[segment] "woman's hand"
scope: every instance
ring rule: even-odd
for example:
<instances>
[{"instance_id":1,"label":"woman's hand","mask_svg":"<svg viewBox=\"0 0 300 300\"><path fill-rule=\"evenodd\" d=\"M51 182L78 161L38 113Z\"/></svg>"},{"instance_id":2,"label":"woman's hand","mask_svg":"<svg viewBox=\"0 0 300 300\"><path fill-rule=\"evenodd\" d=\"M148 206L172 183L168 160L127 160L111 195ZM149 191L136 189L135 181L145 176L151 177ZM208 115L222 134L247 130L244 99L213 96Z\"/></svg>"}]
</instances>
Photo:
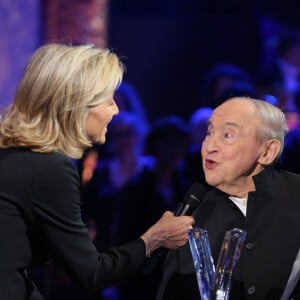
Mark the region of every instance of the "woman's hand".
<instances>
[{"instance_id":1,"label":"woman's hand","mask_svg":"<svg viewBox=\"0 0 300 300\"><path fill-rule=\"evenodd\" d=\"M174 216L172 212L167 211L163 215L153 226L149 228L147 232L142 235L141 237L144 241L146 245L146 253L148 257L156 249L160 247L175 249L183 245L187 242L188 238L188 230L192 228L194 221L193 217L189 216Z\"/></svg>"}]
</instances>

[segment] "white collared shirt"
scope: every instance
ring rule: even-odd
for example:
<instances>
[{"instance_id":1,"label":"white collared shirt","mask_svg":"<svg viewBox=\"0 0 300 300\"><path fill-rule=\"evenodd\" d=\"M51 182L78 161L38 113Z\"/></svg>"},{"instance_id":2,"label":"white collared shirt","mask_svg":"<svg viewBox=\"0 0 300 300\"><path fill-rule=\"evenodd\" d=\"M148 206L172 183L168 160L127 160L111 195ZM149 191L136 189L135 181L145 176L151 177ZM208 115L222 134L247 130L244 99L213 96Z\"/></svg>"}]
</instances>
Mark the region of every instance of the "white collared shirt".
<instances>
[{"instance_id":1,"label":"white collared shirt","mask_svg":"<svg viewBox=\"0 0 300 300\"><path fill-rule=\"evenodd\" d=\"M245 216L246 216L247 206L247 197L243 198L231 196L229 196L229 198L241 211L244 215Z\"/></svg>"}]
</instances>

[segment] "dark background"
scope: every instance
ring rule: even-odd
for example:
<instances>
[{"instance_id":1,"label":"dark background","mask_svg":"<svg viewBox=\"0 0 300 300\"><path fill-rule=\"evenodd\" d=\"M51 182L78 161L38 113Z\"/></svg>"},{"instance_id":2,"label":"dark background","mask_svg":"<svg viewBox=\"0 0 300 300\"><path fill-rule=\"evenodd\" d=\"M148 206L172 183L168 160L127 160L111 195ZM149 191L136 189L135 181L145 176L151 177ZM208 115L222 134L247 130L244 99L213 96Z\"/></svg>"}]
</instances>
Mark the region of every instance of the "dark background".
<instances>
[{"instance_id":1,"label":"dark background","mask_svg":"<svg viewBox=\"0 0 300 300\"><path fill-rule=\"evenodd\" d=\"M110 4L109 37L109 46L122 56L127 68L125 79L136 87L147 111L150 120L164 115L175 114L188 118L195 109L202 105L201 93L203 77L209 68L217 61L222 61L239 65L251 73L255 72L259 64L268 59L268 55L265 51L269 36L277 29L272 29L266 20L272 20L279 23L294 26L299 26L300 12L300 3L296 1L279 1L189 0L181 1L159 0L148 1L128 0L113 0Z\"/></svg>"},{"instance_id":2,"label":"dark background","mask_svg":"<svg viewBox=\"0 0 300 300\"><path fill-rule=\"evenodd\" d=\"M300 2L296 0L242 0L153 0L149 1L133 0L109 0L108 46L122 56L127 68L125 79L135 86L151 121L163 115L175 114L188 118L192 112L202 104L201 92L204 74L214 63L220 60L238 65L253 73L259 65L267 62L271 56L270 52L277 24L285 24L300 27ZM46 21L42 13L48 0L0 0L0 31L1 35L0 46L0 110L12 100L16 86L26 62L36 48L45 42L42 37ZM89 3L93 0L72 0L64 2L63 10L70 11L76 2ZM59 0L51 0L51 3L59 3Z\"/></svg>"}]
</instances>

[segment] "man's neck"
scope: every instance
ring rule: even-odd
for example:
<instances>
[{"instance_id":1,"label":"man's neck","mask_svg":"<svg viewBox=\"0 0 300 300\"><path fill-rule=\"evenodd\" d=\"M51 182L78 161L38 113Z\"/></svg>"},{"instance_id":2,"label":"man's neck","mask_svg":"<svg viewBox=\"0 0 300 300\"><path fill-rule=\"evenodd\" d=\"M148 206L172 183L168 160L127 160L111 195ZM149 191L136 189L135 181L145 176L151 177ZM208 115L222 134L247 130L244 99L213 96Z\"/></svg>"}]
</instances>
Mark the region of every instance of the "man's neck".
<instances>
[{"instance_id":1,"label":"man's neck","mask_svg":"<svg viewBox=\"0 0 300 300\"><path fill-rule=\"evenodd\" d=\"M251 180L247 180L247 182L239 184L229 185L225 184L223 185L217 186L218 189L226 193L231 196L241 198L247 198L249 192L257 190L255 188L255 187L253 179L251 177Z\"/></svg>"}]
</instances>

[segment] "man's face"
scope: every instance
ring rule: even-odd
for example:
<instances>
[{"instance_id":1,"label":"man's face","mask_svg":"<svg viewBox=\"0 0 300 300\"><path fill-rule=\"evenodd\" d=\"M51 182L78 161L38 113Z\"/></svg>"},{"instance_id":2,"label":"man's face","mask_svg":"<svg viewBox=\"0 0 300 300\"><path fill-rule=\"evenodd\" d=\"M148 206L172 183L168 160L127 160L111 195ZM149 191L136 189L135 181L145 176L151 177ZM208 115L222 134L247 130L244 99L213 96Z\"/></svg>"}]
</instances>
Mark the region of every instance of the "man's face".
<instances>
[{"instance_id":1,"label":"man's face","mask_svg":"<svg viewBox=\"0 0 300 300\"><path fill-rule=\"evenodd\" d=\"M252 180L252 176L260 172L262 167L256 162L263 151L263 145L257 139L257 129L259 125L259 119L254 104L246 100L239 100L235 99L224 103L215 109L209 122L207 135L203 142L202 147L203 167L207 183L220 189L227 192L237 188L247 189Z\"/></svg>"}]
</instances>

